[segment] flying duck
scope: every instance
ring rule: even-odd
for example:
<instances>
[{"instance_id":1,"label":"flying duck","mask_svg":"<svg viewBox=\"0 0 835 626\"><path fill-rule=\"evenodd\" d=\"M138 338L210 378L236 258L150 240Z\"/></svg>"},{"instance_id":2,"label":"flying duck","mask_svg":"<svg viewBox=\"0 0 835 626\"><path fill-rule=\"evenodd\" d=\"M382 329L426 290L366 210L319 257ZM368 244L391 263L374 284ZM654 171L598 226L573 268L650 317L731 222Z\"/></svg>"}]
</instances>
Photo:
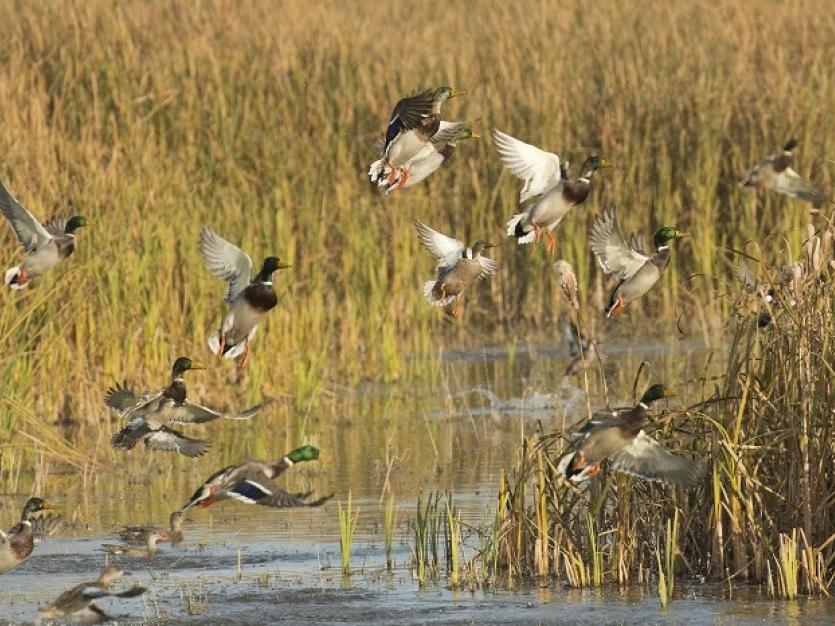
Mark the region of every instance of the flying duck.
<instances>
[{"instance_id":1,"label":"flying duck","mask_svg":"<svg viewBox=\"0 0 835 626\"><path fill-rule=\"evenodd\" d=\"M782 151L770 155L762 159L750 168L740 184L745 189L758 192L769 189L793 198L799 198L809 202L816 208L821 207L826 198L822 192L813 188L796 172L792 168L794 161L793 151L798 145L797 139L791 139L784 147Z\"/></svg>"}]
</instances>

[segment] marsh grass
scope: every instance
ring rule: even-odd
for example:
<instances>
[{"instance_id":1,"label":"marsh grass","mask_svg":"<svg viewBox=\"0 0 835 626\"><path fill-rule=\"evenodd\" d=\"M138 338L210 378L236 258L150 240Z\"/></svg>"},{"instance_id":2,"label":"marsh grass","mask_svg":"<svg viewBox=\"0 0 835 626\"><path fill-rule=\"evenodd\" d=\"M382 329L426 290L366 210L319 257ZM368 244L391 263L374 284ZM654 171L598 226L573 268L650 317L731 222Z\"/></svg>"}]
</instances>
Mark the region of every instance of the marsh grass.
<instances>
[{"instance_id":1,"label":"marsh grass","mask_svg":"<svg viewBox=\"0 0 835 626\"><path fill-rule=\"evenodd\" d=\"M832 289L835 272L835 227L822 215L822 225L810 227L800 248L760 246L754 284L726 286L723 297L731 298L726 368L722 376L695 377L683 384L701 386L702 400L688 407L674 407L656 418L653 435L686 456L703 456L712 463L702 486L686 492L608 472L580 487L566 482L554 465L567 450L568 432L542 433L535 441L523 440L517 464L499 479L495 518L479 557L487 582L512 586L522 577L559 578L576 587L647 582L654 569L662 606L671 602L680 577L725 580L732 594L733 584L752 581L765 584L770 594L784 599L829 594L835 579L835 519L833 515L835 451L832 447L835 406L832 370L835 330L835 302ZM770 294L770 301L757 294Z\"/></svg>"},{"instance_id":2,"label":"marsh grass","mask_svg":"<svg viewBox=\"0 0 835 626\"><path fill-rule=\"evenodd\" d=\"M346 505L343 507L341 499L338 503L338 519L340 534L340 543L341 565L343 576L349 576L351 573L351 555L354 535L356 530L359 514L359 510L352 507L352 501L351 494L349 491Z\"/></svg>"}]
</instances>

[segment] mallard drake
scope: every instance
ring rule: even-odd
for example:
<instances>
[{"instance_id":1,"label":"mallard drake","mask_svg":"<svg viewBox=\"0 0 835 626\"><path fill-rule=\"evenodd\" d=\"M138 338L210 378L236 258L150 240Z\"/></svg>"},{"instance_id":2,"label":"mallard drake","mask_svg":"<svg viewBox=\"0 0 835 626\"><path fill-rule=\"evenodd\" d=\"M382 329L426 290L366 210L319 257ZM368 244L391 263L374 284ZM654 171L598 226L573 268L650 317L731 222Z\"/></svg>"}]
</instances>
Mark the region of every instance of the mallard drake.
<instances>
[{"instance_id":1,"label":"mallard drake","mask_svg":"<svg viewBox=\"0 0 835 626\"><path fill-rule=\"evenodd\" d=\"M379 184L387 174L390 184L397 178L401 179L401 186L405 186L410 175L407 163L426 145L439 129L441 121L441 107L447 100L458 97L464 93L446 86L435 89L425 90L402 99L396 105L392 113L381 149L381 158L370 165L369 174L371 181Z\"/></svg>"},{"instance_id":2,"label":"mallard drake","mask_svg":"<svg viewBox=\"0 0 835 626\"><path fill-rule=\"evenodd\" d=\"M560 326L565 340L569 348L569 353L571 360L564 372L566 376L575 374L579 371L586 369L597 360L597 349L596 342L590 338L582 334L574 322L569 319L566 315L561 315L560 320Z\"/></svg>"},{"instance_id":3,"label":"mallard drake","mask_svg":"<svg viewBox=\"0 0 835 626\"><path fill-rule=\"evenodd\" d=\"M439 129L419 152L402 167L409 172L407 177L387 166L378 184L385 196L396 191L414 186L421 182L438 170L441 166L451 161L458 143L465 140L479 138L465 123L441 121Z\"/></svg>"},{"instance_id":4,"label":"mallard drake","mask_svg":"<svg viewBox=\"0 0 835 626\"><path fill-rule=\"evenodd\" d=\"M249 358L250 345L263 318L278 302L271 276L275 271L292 267L273 255L264 260L261 270L252 278L252 259L238 247L224 239L208 227L204 225L200 238L200 252L209 271L229 284L225 300L230 306L223 318L218 332L208 337L208 345L213 353L232 360L242 355L241 367L245 367Z\"/></svg>"},{"instance_id":5,"label":"mallard drake","mask_svg":"<svg viewBox=\"0 0 835 626\"><path fill-rule=\"evenodd\" d=\"M685 237L686 233L670 226L663 227L656 231L653 240L656 250L652 255L643 251L639 240L633 240L632 245L627 243L617 223L615 208L611 208L593 221L589 238L591 247L603 272L614 275L617 280L605 312L606 317L619 314L626 305L645 294L659 279L670 260L669 242L677 238Z\"/></svg>"},{"instance_id":6,"label":"mallard drake","mask_svg":"<svg viewBox=\"0 0 835 626\"><path fill-rule=\"evenodd\" d=\"M121 540L128 542L147 542L148 536L152 533L157 533L160 535L159 542L170 542L174 544L182 542L183 538L183 534L182 525L185 514L181 511L175 511L170 514L169 521L169 529L166 529L151 525L143 526L126 526L118 533Z\"/></svg>"},{"instance_id":7,"label":"mallard drake","mask_svg":"<svg viewBox=\"0 0 835 626\"><path fill-rule=\"evenodd\" d=\"M296 449L276 461L248 460L238 464L228 466L211 475L195 492L182 509L184 511L194 506L206 508L220 501L232 498L248 504L256 504L276 508L307 507L317 507L328 501L334 494L325 496L313 501L307 501L313 492L291 494L281 489L272 481L296 463L318 459L320 450L312 446L307 445Z\"/></svg>"},{"instance_id":8,"label":"mallard drake","mask_svg":"<svg viewBox=\"0 0 835 626\"><path fill-rule=\"evenodd\" d=\"M770 155L764 158L750 168L740 184L743 188L753 191L760 192L767 189L795 198L800 198L813 204L816 208L821 206L826 199L823 193L813 188L791 168L794 162L793 150L797 147L798 141L792 138L784 147L782 151Z\"/></svg>"},{"instance_id":9,"label":"mallard drake","mask_svg":"<svg viewBox=\"0 0 835 626\"><path fill-rule=\"evenodd\" d=\"M453 315L458 316L461 309L461 299L463 291L478 278L485 277L493 274L500 264L482 255L484 250L495 247L492 243L477 241L468 249L461 241L442 234L416 220L415 224L419 241L438 261L436 268L437 278L424 284L424 294L431 305L441 307L446 306L455 301Z\"/></svg>"},{"instance_id":10,"label":"mallard drake","mask_svg":"<svg viewBox=\"0 0 835 626\"><path fill-rule=\"evenodd\" d=\"M32 552L38 536L41 532L37 527L38 520L34 515L40 511L53 509L53 506L41 498L32 496L24 505L19 523L14 526L6 533L0 530L0 575L16 567L26 560Z\"/></svg>"},{"instance_id":11,"label":"mallard drake","mask_svg":"<svg viewBox=\"0 0 835 626\"><path fill-rule=\"evenodd\" d=\"M68 221L55 216L43 225L11 195L0 180L0 211L9 222L26 254L24 261L17 266L9 269L5 272L5 284L14 289L25 289L31 280L42 275L73 253L75 246L75 232L78 228L86 226L90 223L82 216L73 216Z\"/></svg>"},{"instance_id":12,"label":"mallard drake","mask_svg":"<svg viewBox=\"0 0 835 626\"><path fill-rule=\"evenodd\" d=\"M657 400L674 395L663 385L655 384L648 388L636 406L599 411L576 433L584 438L578 449L562 457L558 464L558 470L567 478L575 482L585 481L599 473L603 460L610 459L613 469L649 480L687 488L697 486L705 473L706 465L704 461L687 459L670 452L645 433L643 429L649 424L647 413L649 406Z\"/></svg>"},{"instance_id":13,"label":"mallard drake","mask_svg":"<svg viewBox=\"0 0 835 626\"><path fill-rule=\"evenodd\" d=\"M117 555L127 556L135 558L147 558L153 556L158 550L157 543L164 538L163 531L152 531L147 535L144 547L116 544L103 544L102 547L107 553Z\"/></svg>"},{"instance_id":14,"label":"mallard drake","mask_svg":"<svg viewBox=\"0 0 835 626\"><path fill-rule=\"evenodd\" d=\"M547 249L552 254L556 254L556 240L552 232L570 210L585 201L589 194L592 175L599 169L610 167L609 162L597 156L591 156L584 161L579 178L575 181L570 180L568 166L562 167L558 156L521 141L494 128L492 134L496 149L504 165L511 173L525 182L520 194L520 206L531 201L523 212L516 214L507 223L507 235L515 238L520 245L538 241L544 228L548 240Z\"/></svg>"},{"instance_id":15,"label":"mallard drake","mask_svg":"<svg viewBox=\"0 0 835 626\"><path fill-rule=\"evenodd\" d=\"M189 424L209 422L219 418L240 420L252 418L263 405L253 406L238 414L228 414L196 404L186 400L185 371L205 369L187 357L179 357L172 366L170 384L162 389L137 396L129 389L120 385L110 388L106 395L106 405L117 411L121 417L130 419L127 425L112 437L111 443L115 449L129 450L142 440L147 449L177 452L190 457L199 457L207 451L209 442L187 437L180 432L165 426L172 423Z\"/></svg>"},{"instance_id":16,"label":"mallard drake","mask_svg":"<svg viewBox=\"0 0 835 626\"><path fill-rule=\"evenodd\" d=\"M38 610L34 623L38 625L48 620L68 619L74 623L96 624L115 620L94 604L94 600L104 597L130 598L140 596L147 590L140 586L135 586L121 592L113 592L109 591L111 584L116 580L122 577L124 573L121 569L114 567L105 567L97 580L80 584L66 591L46 607Z\"/></svg>"}]
</instances>

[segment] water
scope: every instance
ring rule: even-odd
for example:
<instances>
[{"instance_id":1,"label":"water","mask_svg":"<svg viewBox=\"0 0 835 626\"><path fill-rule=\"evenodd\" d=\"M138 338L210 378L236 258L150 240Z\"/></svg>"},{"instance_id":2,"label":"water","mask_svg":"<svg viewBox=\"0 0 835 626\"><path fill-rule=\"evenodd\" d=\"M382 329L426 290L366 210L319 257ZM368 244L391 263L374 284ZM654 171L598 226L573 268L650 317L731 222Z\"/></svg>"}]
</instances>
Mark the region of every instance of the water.
<instances>
[{"instance_id":1,"label":"water","mask_svg":"<svg viewBox=\"0 0 835 626\"><path fill-rule=\"evenodd\" d=\"M439 624L518 624L541 623L612 624L641 622L686 624L835 623L835 601L774 602L755 588L735 589L731 600L725 587L678 580L678 598L664 610L652 588L572 590L557 584L545 589L525 587L512 590L452 591L438 585L420 589L409 571L411 534L407 526L419 491L452 490L465 523L477 525L490 519L500 469L512 463L522 436L570 424L587 414L579 377L562 378L567 356L561 346L494 346L446 353L439 380L409 385L373 385L354 390L333 387L318 400L314 411L287 407L250 424L223 425L206 430L216 443L208 457L195 462L166 456L120 455L115 466L85 478L72 468L58 466L41 487L75 526L42 543L27 562L0 578L0 623L26 623L44 605L73 584L95 578L106 560L100 545L115 541L113 532L118 523L167 523L168 513L182 505L197 485L222 464L246 458L276 456L306 441L322 448L320 461L296 466L282 484L293 490L313 488L319 495L333 491L344 501L349 490L360 513L349 580L341 576L335 501L320 509L276 511L230 502L205 510L190 510L185 526L186 540L179 546L161 545L160 553L149 559L109 558L131 574L123 585L141 584L150 590L143 598L98 601L104 610L122 620L181 624L344 623ZM651 361L654 377L679 381L693 364L704 364L707 349L696 341L632 348L614 343L604 347L611 367L606 378L615 400L627 401L638 362ZM388 483L397 500L395 571L389 574L384 567L381 494ZM18 516L22 497L4 498L0 510L4 521ZM597 375L589 375L593 397L602 397Z\"/></svg>"}]
</instances>

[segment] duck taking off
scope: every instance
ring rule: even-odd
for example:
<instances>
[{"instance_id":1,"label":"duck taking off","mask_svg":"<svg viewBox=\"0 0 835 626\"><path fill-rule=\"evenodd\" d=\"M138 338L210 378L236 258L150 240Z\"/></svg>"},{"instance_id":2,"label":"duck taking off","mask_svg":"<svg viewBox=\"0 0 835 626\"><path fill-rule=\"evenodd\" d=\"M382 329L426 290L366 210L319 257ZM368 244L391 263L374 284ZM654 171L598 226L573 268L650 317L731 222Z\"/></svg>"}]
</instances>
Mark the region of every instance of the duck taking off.
<instances>
[{"instance_id":1,"label":"duck taking off","mask_svg":"<svg viewBox=\"0 0 835 626\"><path fill-rule=\"evenodd\" d=\"M207 342L212 352L232 360L242 355L240 366L245 367L249 360L250 346L260 323L268 312L276 306L278 301L271 277L275 271L292 267L275 256L266 257L261 270L252 278L252 259L238 247L224 239L208 227L204 225L200 238L200 252L208 269L216 276L228 282L228 289L225 301L230 305L221 322L218 332L210 336Z\"/></svg>"},{"instance_id":2,"label":"duck taking off","mask_svg":"<svg viewBox=\"0 0 835 626\"><path fill-rule=\"evenodd\" d=\"M31 279L39 277L72 254L75 248L75 232L78 228L86 226L90 223L82 216L73 216L68 221L56 216L43 225L24 207L14 198L0 180L0 211L11 225L20 244L24 249L26 255L22 263L7 270L4 277L4 283L13 289L23 289L27 287Z\"/></svg>"},{"instance_id":3,"label":"duck taking off","mask_svg":"<svg viewBox=\"0 0 835 626\"><path fill-rule=\"evenodd\" d=\"M396 105L392 113L381 149L381 158L371 164L368 174L373 183L390 185L399 178L401 187L405 186L410 175L408 164L427 144L438 131L441 123L441 107L448 100L465 94L447 86L435 89L425 90L402 99Z\"/></svg>"},{"instance_id":4,"label":"duck taking off","mask_svg":"<svg viewBox=\"0 0 835 626\"><path fill-rule=\"evenodd\" d=\"M608 161L597 156L591 156L584 161L579 178L575 181L570 180L567 163L562 166L558 156L521 141L494 128L492 134L496 149L504 165L511 173L524 181L520 196L520 206L526 206L524 211L513 216L507 224L507 235L515 238L520 245L538 241L544 228L547 239L547 249L552 254L556 254L556 240L552 232L570 210L585 201L589 194L592 175L599 169L611 167Z\"/></svg>"},{"instance_id":5,"label":"duck taking off","mask_svg":"<svg viewBox=\"0 0 835 626\"><path fill-rule=\"evenodd\" d=\"M106 396L106 405L117 411L120 417L129 419L128 424L112 437L111 443L115 449L132 450L141 440L149 450L172 451L191 457L199 457L208 450L209 442L187 437L179 431L165 425L174 423L184 424L205 423L219 418L230 419L248 419L254 416L263 405L256 405L236 415L228 414L193 403L186 399L187 392L184 377L185 371L205 369L187 357L179 357L172 366L170 384L162 389L137 396L125 386L117 385L109 389Z\"/></svg>"},{"instance_id":6,"label":"duck taking off","mask_svg":"<svg viewBox=\"0 0 835 626\"><path fill-rule=\"evenodd\" d=\"M558 470L567 478L574 482L584 481L599 473L603 460L610 459L613 469L649 480L686 488L697 486L705 473L706 465L704 461L686 459L670 452L645 433L644 429L649 423L647 412L650 405L658 399L674 396L662 383L650 386L636 406L597 411L577 433L583 439L578 449L562 457L558 464Z\"/></svg>"},{"instance_id":7,"label":"duck taking off","mask_svg":"<svg viewBox=\"0 0 835 626\"><path fill-rule=\"evenodd\" d=\"M455 302L453 315L458 316L461 310L461 299L463 291L476 280L493 274L499 266L499 263L482 255L484 250L495 247L492 243L477 241L469 248L461 241L442 234L416 220L415 224L419 241L438 261L436 268L437 278L424 284L424 293L431 306L443 307Z\"/></svg>"},{"instance_id":8,"label":"duck taking off","mask_svg":"<svg viewBox=\"0 0 835 626\"><path fill-rule=\"evenodd\" d=\"M793 150L797 147L798 141L792 138L784 147L782 151L770 155L762 159L750 168L740 184L745 189L758 192L768 189L795 198L799 198L809 202L816 208L821 207L826 199L822 192L813 188L791 167L794 163L794 157Z\"/></svg>"},{"instance_id":9,"label":"duck taking off","mask_svg":"<svg viewBox=\"0 0 835 626\"><path fill-rule=\"evenodd\" d=\"M310 502L311 492L291 494L279 488L273 481L296 463L319 459L319 450L312 446L306 445L292 451L276 461L248 460L238 464L225 467L208 478L195 492L182 509L182 512L194 506L206 508L220 501L232 498L248 504L257 504L274 508L315 507L322 505L334 495L331 494Z\"/></svg>"},{"instance_id":10,"label":"duck taking off","mask_svg":"<svg viewBox=\"0 0 835 626\"><path fill-rule=\"evenodd\" d=\"M395 171L392 167L386 166L378 184L383 194L388 195L396 191L414 186L423 181L443 166L452 160L458 143L465 140L479 138L478 134L472 132L471 128L466 123L441 121L439 129L419 152L405 164L403 169L407 171L409 175L403 175L402 171Z\"/></svg>"},{"instance_id":11,"label":"duck taking off","mask_svg":"<svg viewBox=\"0 0 835 626\"><path fill-rule=\"evenodd\" d=\"M617 223L616 212L613 207L594 220L589 237L591 247L603 272L608 275L614 275L617 280L611 294L609 303L604 312L607 318L620 313L625 306L643 295L657 282L670 260L669 244L673 239L685 237L686 233L670 226L663 227L656 232L653 239L656 250L653 254L645 253L636 241L631 245L627 243Z\"/></svg>"},{"instance_id":12,"label":"duck taking off","mask_svg":"<svg viewBox=\"0 0 835 626\"><path fill-rule=\"evenodd\" d=\"M122 577L124 573L121 569L114 567L105 567L97 580L80 584L64 592L46 607L38 610L34 623L39 625L46 621L51 621L67 619L74 623L89 624L96 624L114 620L94 603L94 600L105 597L131 598L144 594L146 589L140 586L135 586L121 592L111 592L110 587L113 582Z\"/></svg>"}]
</instances>

